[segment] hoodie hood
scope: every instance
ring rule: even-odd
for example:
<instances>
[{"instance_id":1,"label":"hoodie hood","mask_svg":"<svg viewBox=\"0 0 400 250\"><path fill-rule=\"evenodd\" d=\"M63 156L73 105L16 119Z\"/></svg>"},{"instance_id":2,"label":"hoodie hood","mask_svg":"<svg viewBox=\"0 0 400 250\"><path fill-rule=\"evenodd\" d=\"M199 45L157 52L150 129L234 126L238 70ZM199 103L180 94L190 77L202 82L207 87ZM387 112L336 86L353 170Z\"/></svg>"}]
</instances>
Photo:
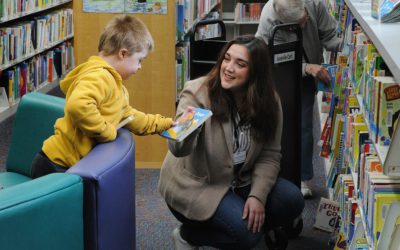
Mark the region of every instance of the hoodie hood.
<instances>
[{"instance_id":1,"label":"hoodie hood","mask_svg":"<svg viewBox=\"0 0 400 250\"><path fill-rule=\"evenodd\" d=\"M109 71L113 76L115 78L118 85L122 85L122 79L119 73L109 64L103 59L101 57L97 56L91 56L88 61L76 67L69 73L67 75L60 83L60 87L63 92L66 96L71 86L73 86L77 79L87 74L92 73L100 69L105 69Z\"/></svg>"}]
</instances>

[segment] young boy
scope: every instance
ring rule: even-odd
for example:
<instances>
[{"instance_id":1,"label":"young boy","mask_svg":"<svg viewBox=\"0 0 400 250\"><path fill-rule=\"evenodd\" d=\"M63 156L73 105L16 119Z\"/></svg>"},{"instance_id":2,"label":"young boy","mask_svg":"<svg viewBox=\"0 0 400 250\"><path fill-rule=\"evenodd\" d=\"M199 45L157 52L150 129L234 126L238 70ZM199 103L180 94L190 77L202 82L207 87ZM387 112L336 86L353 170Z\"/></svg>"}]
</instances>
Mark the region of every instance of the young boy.
<instances>
[{"instance_id":1,"label":"young boy","mask_svg":"<svg viewBox=\"0 0 400 250\"><path fill-rule=\"evenodd\" d=\"M124 15L120 15L113 18L106 26L101 35L98 48L99 54L91 57L84 63L78 66L67 75L60 83L60 87L66 96L65 115L57 120L55 124L55 134L45 140L41 152L37 154L32 163L32 177L34 178L54 172L63 172L76 163L83 157L88 154L96 144L115 140L117 133L116 126L123 120L131 115L135 118L124 127L137 135L146 135L159 133L172 126L174 120L158 115L146 114L136 110L129 105L129 97L128 92L121 81L127 79L138 71L141 67L141 62L153 48L154 44L152 37L144 23L135 17Z\"/></svg>"}]
</instances>

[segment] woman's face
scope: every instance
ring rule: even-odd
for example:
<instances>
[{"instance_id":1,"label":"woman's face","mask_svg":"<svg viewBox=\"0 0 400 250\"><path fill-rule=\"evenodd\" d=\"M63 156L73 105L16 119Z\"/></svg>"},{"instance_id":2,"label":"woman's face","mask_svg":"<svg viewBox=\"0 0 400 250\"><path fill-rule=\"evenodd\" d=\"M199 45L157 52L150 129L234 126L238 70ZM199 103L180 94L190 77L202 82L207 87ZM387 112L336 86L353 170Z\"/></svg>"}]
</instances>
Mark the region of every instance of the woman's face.
<instances>
[{"instance_id":1,"label":"woman's face","mask_svg":"<svg viewBox=\"0 0 400 250\"><path fill-rule=\"evenodd\" d=\"M221 84L222 88L235 92L241 90L248 80L249 70L249 53L246 47L238 44L233 44L227 51L224 56L221 66L220 71Z\"/></svg>"}]
</instances>

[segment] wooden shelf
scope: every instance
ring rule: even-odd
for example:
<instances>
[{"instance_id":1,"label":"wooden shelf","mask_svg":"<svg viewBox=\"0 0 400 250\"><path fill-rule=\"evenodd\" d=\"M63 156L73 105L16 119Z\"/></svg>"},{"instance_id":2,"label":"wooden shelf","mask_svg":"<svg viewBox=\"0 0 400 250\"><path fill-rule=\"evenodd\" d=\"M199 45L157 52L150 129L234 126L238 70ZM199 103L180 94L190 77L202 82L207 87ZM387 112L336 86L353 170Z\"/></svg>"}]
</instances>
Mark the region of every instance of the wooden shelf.
<instances>
[{"instance_id":1,"label":"wooden shelf","mask_svg":"<svg viewBox=\"0 0 400 250\"><path fill-rule=\"evenodd\" d=\"M24 56L13 61L9 63L4 65L0 65L0 71L4 71L6 69L18 64L31 58L36 55L40 54L50 49L59 45L68 40L72 39L74 37L73 33L65 38L50 45L44 48L40 49L29 55Z\"/></svg>"},{"instance_id":2,"label":"wooden shelf","mask_svg":"<svg viewBox=\"0 0 400 250\"><path fill-rule=\"evenodd\" d=\"M27 16L42 12L65 4L68 3L72 2L72 0L64 0L62 1L58 2L60 3L51 4L43 8L37 8L33 10L22 12L14 16L12 16L6 19L2 18L0 18L0 25L1 25L8 22L15 21L15 20L23 18Z\"/></svg>"}]
</instances>

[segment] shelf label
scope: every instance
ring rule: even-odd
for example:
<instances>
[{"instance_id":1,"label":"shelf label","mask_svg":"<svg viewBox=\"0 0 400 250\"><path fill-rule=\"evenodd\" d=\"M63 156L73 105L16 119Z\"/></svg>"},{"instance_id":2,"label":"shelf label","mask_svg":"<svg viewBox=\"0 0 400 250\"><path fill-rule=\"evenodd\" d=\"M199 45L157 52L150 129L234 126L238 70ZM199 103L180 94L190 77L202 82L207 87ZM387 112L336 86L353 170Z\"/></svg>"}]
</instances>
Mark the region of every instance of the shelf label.
<instances>
[{"instance_id":1,"label":"shelf label","mask_svg":"<svg viewBox=\"0 0 400 250\"><path fill-rule=\"evenodd\" d=\"M277 64L290 61L294 61L295 59L295 51L292 51L283 53L275 54L274 57L274 64Z\"/></svg>"},{"instance_id":2,"label":"shelf label","mask_svg":"<svg viewBox=\"0 0 400 250\"><path fill-rule=\"evenodd\" d=\"M5 89L4 87L0 87L0 108L8 108L9 106L9 104Z\"/></svg>"}]
</instances>

